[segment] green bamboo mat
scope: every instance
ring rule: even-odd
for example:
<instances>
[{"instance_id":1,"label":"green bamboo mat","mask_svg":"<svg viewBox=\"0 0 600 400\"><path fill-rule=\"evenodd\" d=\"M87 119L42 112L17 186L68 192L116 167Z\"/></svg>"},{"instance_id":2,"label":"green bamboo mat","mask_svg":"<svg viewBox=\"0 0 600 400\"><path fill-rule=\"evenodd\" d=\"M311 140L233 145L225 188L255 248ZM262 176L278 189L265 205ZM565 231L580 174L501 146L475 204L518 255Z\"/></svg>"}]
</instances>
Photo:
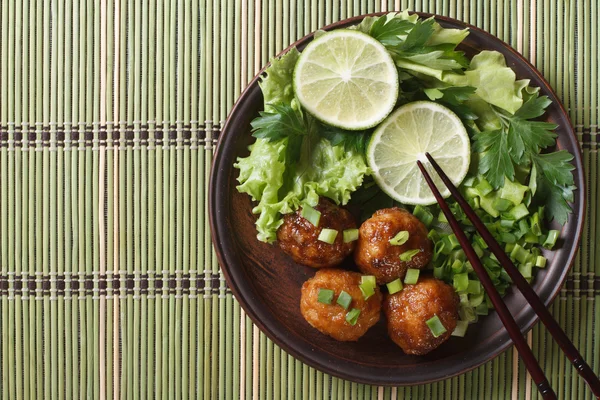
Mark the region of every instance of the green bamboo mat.
<instances>
[{"instance_id":1,"label":"green bamboo mat","mask_svg":"<svg viewBox=\"0 0 600 400\"><path fill-rule=\"evenodd\" d=\"M600 231L598 180L599 58L600 21L597 0L432 1L234 0L149 1L133 0L0 0L0 399L71 399L222 398L227 399L422 398L537 398L535 389L512 349L470 373L435 384L405 388L371 387L337 379L305 366L278 348L254 327L231 295L212 251L207 220L207 184L214 147L222 125L237 96L259 68L291 42L324 25L351 16L377 11L407 9L451 16L484 28L517 48L543 72L567 107L581 142L588 183L588 207L582 247L566 285L551 310L597 373L600 367L600 249L596 245ZM536 326L527 337L560 399L592 398L545 330Z\"/></svg>"}]
</instances>

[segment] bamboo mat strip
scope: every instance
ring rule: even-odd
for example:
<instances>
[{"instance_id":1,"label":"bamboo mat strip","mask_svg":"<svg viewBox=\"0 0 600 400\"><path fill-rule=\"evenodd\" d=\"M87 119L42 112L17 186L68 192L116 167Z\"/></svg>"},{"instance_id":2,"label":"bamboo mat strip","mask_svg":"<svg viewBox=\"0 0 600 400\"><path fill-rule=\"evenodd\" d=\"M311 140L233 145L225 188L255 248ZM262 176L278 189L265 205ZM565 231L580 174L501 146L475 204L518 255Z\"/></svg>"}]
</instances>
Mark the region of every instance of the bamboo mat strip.
<instances>
[{"instance_id":1,"label":"bamboo mat strip","mask_svg":"<svg viewBox=\"0 0 600 400\"><path fill-rule=\"evenodd\" d=\"M593 339L600 320L600 251L595 245L600 229L598 177L599 14L597 1L515 0L508 2L493 0L377 0L253 0L126 0L26 1L4 0L0 2L0 286L0 393L2 399L52 398L69 399L221 398L225 399L326 398L394 399L399 398L534 398L538 395L516 353L511 350L472 372L435 384L402 388L372 387L344 381L307 367L277 347L251 323L226 286L210 244L206 196L212 154L226 116L245 85L267 61L294 40L328 23L367 12L406 9L437 13L461 19L489 31L522 52L539 68L556 90L570 114L582 146L588 191L588 206L582 247L566 285L551 309L595 370L600 371L600 341ZM527 337L560 398L592 398L544 329L536 326Z\"/></svg>"}]
</instances>

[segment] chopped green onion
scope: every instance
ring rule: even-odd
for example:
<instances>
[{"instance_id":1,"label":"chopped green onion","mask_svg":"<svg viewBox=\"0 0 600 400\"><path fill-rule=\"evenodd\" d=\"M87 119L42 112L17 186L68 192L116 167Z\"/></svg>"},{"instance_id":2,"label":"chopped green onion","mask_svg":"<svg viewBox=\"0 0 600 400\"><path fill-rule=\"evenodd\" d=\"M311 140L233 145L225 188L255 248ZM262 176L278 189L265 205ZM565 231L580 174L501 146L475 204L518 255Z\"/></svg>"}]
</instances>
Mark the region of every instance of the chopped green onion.
<instances>
[{"instance_id":1,"label":"chopped green onion","mask_svg":"<svg viewBox=\"0 0 600 400\"><path fill-rule=\"evenodd\" d=\"M474 270L470 262L471 261L466 261L464 265L467 273L470 273L474 271Z\"/></svg>"},{"instance_id":2,"label":"chopped green onion","mask_svg":"<svg viewBox=\"0 0 600 400\"><path fill-rule=\"evenodd\" d=\"M455 259L452 264L451 267L452 271L456 274L463 272L464 268L464 262L458 259Z\"/></svg>"},{"instance_id":3,"label":"chopped green onion","mask_svg":"<svg viewBox=\"0 0 600 400\"><path fill-rule=\"evenodd\" d=\"M538 243L538 236L537 236L531 232L526 232L523 238L524 238L525 242L528 243L534 244Z\"/></svg>"},{"instance_id":4,"label":"chopped green onion","mask_svg":"<svg viewBox=\"0 0 600 400\"><path fill-rule=\"evenodd\" d=\"M522 185L518 182L514 182L505 178L504 185L500 191L500 197L503 199L510 200L514 205L518 205L522 203L526 191L529 189L528 186Z\"/></svg>"},{"instance_id":5,"label":"chopped green onion","mask_svg":"<svg viewBox=\"0 0 600 400\"><path fill-rule=\"evenodd\" d=\"M441 241L436 242L434 246L434 251L433 260L436 261L440 255L441 254L443 254L445 246L443 241L439 240Z\"/></svg>"},{"instance_id":6,"label":"chopped green onion","mask_svg":"<svg viewBox=\"0 0 600 400\"><path fill-rule=\"evenodd\" d=\"M376 286L376 277L372 275L364 275L362 276L361 277L361 283L366 284L368 284L374 287Z\"/></svg>"},{"instance_id":7,"label":"chopped green onion","mask_svg":"<svg viewBox=\"0 0 600 400\"><path fill-rule=\"evenodd\" d=\"M404 281L405 284L417 284L420 272L420 270L419 269L415 269L409 268L406 273L406 275Z\"/></svg>"},{"instance_id":8,"label":"chopped green onion","mask_svg":"<svg viewBox=\"0 0 600 400\"><path fill-rule=\"evenodd\" d=\"M402 253L399 257L401 261L407 262L411 261L414 256L420 252L420 250L416 249L412 250L409 250Z\"/></svg>"},{"instance_id":9,"label":"chopped green onion","mask_svg":"<svg viewBox=\"0 0 600 400\"><path fill-rule=\"evenodd\" d=\"M535 262L535 266L540 268L544 268L546 265L547 259L543 256L537 256Z\"/></svg>"},{"instance_id":10,"label":"chopped green onion","mask_svg":"<svg viewBox=\"0 0 600 400\"><path fill-rule=\"evenodd\" d=\"M444 278L444 274L445 270L443 266L438 266L440 267L434 267L433 272L433 274L435 278L443 280Z\"/></svg>"},{"instance_id":11,"label":"chopped green onion","mask_svg":"<svg viewBox=\"0 0 600 400\"><path fill-rule=\"evenodd\" d=\"M517 242L517 239L515 235L509 232L500 232L498 236L499 241L509 244L513 244Z\"/></svg>"},{"instance_id":12,"label":"chopped green onion","mask_svg":"<svg viewBox=\"0 0 600 400\"><path fill-rule=\"evenodd\" d=\"M476 234L473 238L473 242L478 244L482 249L487 249L488 247L487 243L485 242L481 236L477 235Z\"/></svg>"},{"instance_id":13,"label":"chopped green onion","mask_svg":"<svg viewBox=\"0 0 600 400\"><path fill-rule=\"evenodd\" d=\"M496 196L494 196L490 194L490 195L480 197L480 207L486 212L490 215L495 218L499 216L499 212L494 208L493 203Z\"/></svg>"},{"instance_id":14,"label":"chopped green onion","mask_svg":"<svg viewBox=\"0 0 600 400\"><path fill-rule=\"evenodd\" d=\"M321 215L321 212L315 209L309 205L307 204L303 204L301 212L301 216L306 219L312 224L316 227L318 227Z\"/></svg>"},{"instance_id":15,"label":"chopped green onion","mask_svg":"<svg viewBox=\"0 0 600 400\"><path fill-rule=\"evenodd\" d=\"M398 278L393 281L386 284L389 294L394 294L402 290L403 288L403 286L401 280Z\"/></svg>"},{"instance_id":16,"label":"chopped green onion","mask_svg":"<svg viewBox=\"0 0 600 400\"><path fill-rule=\"evenodd\" d=\"M452 250L460 247L460 243L457 238L455 234L449 234L451 235L444 236L442 239L443 242L446 250Z\"/></svg>"},{"instance_id":17,"label":"chopped green onion","mask_svg":"<svg viewBox=\"0 0 600 400\"><path fill-rule=\"evenodd\" d=\"M353 229L347 229L343 231L343 242L346 243L352 242L357 240L359 236L359 230L355 228Z\"/></svg>"},{"instance_id":18,"label":"chopped green onion","mask_svg":"<svg viewBox=\"0 0 600 400\"><path fill-rule=\"evenodd\" d=\"M480 303L475 309L476 314L479 315L488 315L488 307L486 303Z\"/></svg>"},{"instance_id":19,"label":"chopped green onion","mask_svg":"<svg viewBox=\"0 0 600 400\"><path fill-rule=\"evenodd\" d=\"M430 225L433 220L433 216L430 211L423 207L419 205L416 205L413 211L413 215L419 219L424 225L428 227Z\"/></svg>"},{"instance_id":20,"label":"chopped green onion","mask_svg":"<svg viewBox=\"0 0 600 400\"><path fill-rule=\"evenodd\" d=\"M469 303L469 295L465 293L461 293L460 295L459 293L460 303L463 304L468 305Z\"/></svg>"},{"instance_id":21,"label":"chopped green onion","mask_svg":"<svg viewBox=\"0 0 600 400\"><path fill-rule=\"evenodd\" d=\"M536 236L540 236L542 233L540 224L540 220L539 213L535 212L530 219L531 225L531 233Z\"/></svg>"},{"instance_id":22,"label":"chopped green onion","mask_svg":"<svg viewBox=\"0 0 600 400\"><path fill-rule=\"evenodd\" d=\"M464 337L466 333L469 323L470 322L459 320L458 319L456 327L452 333L451 332L451 336Z\"/></svg>"},{"instance_id":23,"label":"chopped green onion","mask_svg":"<svg viewBox=\"0 0 600 400\"><path fill-rule=\"evenodd\" d=\"M439 239L439 234L435 229L431 229L428 234L427 237L429 239L433 241L433 242L437 242Z\"/></svg>"},{"instance_id":24,"label":"chopped green onion","mask_svg":"<svg viewBox=\"0 0 600 400\"><path fill-rule=\"evenodd\" d=\"M516 244L514 248L512 250L510 254L510 257L516 260L520 263L525 263L530 253L520 245Z\"/></svg>"},{"instance_id":25,"label":"chopped green onion","mask_svg":"<svg viewBox=\"0 0 600 400\"><path fill-rule=\"evenodd\" d=\"M531 263L527 263L519 265L519 271L523 276L525 278L532 278L532 268L533 264Z\"/></svg>"},{"instance_id":26,"label":"chopped green onion","mask_svg":"<svg viewBox=\"0 0 600 400\"><path fill-rule=\"evenodd\" d=\"M483 257L484 253L483 249L481 249L477 243L473 243L472 246L474 250L479 258Z\"/></svg>"},{"instance_id":27,"label":"chopped green onion","mask_svg":"<svg viewBox=\"0 0 600 400\"><path fill-rule=\"evenodd\" d=\"M345 309L347 310L352 302L352 298L350 294L344 291L342 291L339 295L336 302Z\"/></svg>"},{"instance_id":28,"label":"chopped green onion","mask_svg":"<svg viewBox=\"0 0 600 400\"><path fill-rule=\"evenodd\" d=\"M466 290L467 293L472 294L479 294L481 291L481 284L479 281L475 280L469 280L468 282L468 286Z\"/></svg>"},{"instance_id":29,"label":"chopped green onion","mask_svg":"<svg viewBox=\"0 0 600 400\"><path fill-rule=\"evenodd\" d=\"M514 243L507 243L505 246L505 252L508 253L509 253L514 249L515 245Z\"/></svg>"},{"instance_id":30,"label":"chopped green onion","mask_svg":"<svg viewBox=\"0 0 600 400\"><path fill-rule=\"evenodd\" d=\"M453 285L457 292L463 292L467 290L469 283L468 273L462 273L458 274L455 274L453 278Z\"/></svg>"},{"instance_id":31,"label":"chopped green onion","mask_svg":"<svg viewBox=\"0 0 600 400\"><path fill-rule=\"evenodd\" d=\"M433 336L437 338L438 337L447 331L446 329L437 315L434 315L433 317L426 321L426 323L428 326Z\"/></svg>"},{"instance_id":32,"label":"chopped green onion","mask_svg":"<svg viewBox=\"0 0 600 400\"><path fill-rule=\"evenodd\" d=\"M338 234L338 231L333 229L325 228L319 233L318 240L329 244L333 244Z\"/></svg>"},{"instance_id":33,"label":"chopped green onion","mask_svg":"<svg viewBox=\"0 0 600 400\"><path fill-rule=\"evenodd\" d=\"M375 292L376 283L376 279L375 276L367 276L365 275L361 277L361 283L359 286L365 300L368 300Z\"/></svg>"},{"instance_id":34,"label":"chopped green onion","mask_svg":"<svg viewBox=\"0 0 600 400\"><path fill-rule=\"evenodd\" d=\"M501 198L495 198L492 204L493 208L497 210L498 211L502 212L506 211L513 206L513 203L509 200Z\"/></svg>"},{"instance_id":35,"label":"chopped green onion","mask_svg":"<svg viewBox=\"0 0 600 400\"><path fill-rule=\"evenodd\" d=\"M477 316L473 307L469 306L461 305L459 308L459 315L461 320L464 320L469 322L473 322L477 320Z\"/></svg>"},{"instance_id":36,"label":"chopped green onion","mask_svg":"<svg viewBox=\"0 0 600 400\"><path fill-rule=\"evenodd\" d=\"M528 215L529 215L529 211L525 205L525 204L521 203L512 208L507 214L515 220L519 220L524 217Z\"/></svg>"},{"instance_id":37,"label":"chopped green onion","mask_svg":"<svg viewBox=\"0 0 600 400\"><path fill-rule=\"evenodd\" d=\"M364 298L364 300L368 300L375 292L374 287L369 284L365 283L361 283L359 286L359 287Z\"/></svg>"},{"instance_id":38,"label":"chopped green onion","mask_svg":"<svg viewBox=\"0 0 600 400\"><path fill-rule=\"evenodd\" d=\"M471 307L476 307L478 306L484 301L485 297L485 293L482 292L476 295L470 295L469 298L469 305L473 306Z\"/></svg>"},{"instance_id":39,"label":"chopped green onion","mask_svg":"<svg viewBox=\"0 0 600 400\"><path fill-rule=\"evenodd\" d=\"M510 229L514 227L515 223L515 221L513 220L505 219L501 219L500 221L500 225L503 229L504 228Z\"/></svg>"},{"instance_id":40,"label":"chopped green onion","mask_svg":"<svg viewBox=\"0 0 600 400\"><path fill-rule=\"evenodd\" d=\"M492 192L493 188L485 178L481 177L478 179L480 179L479 183L475 186L475 188L479 193L481 196L485 196Z\"/></svg>"},{"instance_id":41,"label":"chopped green onion","mask_svg":"<svg viewBox=\"0 0 600 400\"><path fill-rule=\"evenodd\" d=\"M355 325L361 312L359 309L354 308L346 314L346 321L351 325Z\"/></svg>"},{"instance_id":42,"label":"chopped green onion","mask_svg":"<svg viewBox=\"0 0 600 400\"><path fill-rule=\"evenodd\" d=\"M438 222L441 222L448 223L448 221L445 215L442 211L440 211L437 218Z\"/></svg>"},{"instance_id":43,"label":"chopped green onion","mask_svg":"<svg viewBox=\"0 0 600 400\"><path fill-rule=\"evenodd\" d=\"M547 237L544 241L542 246L547 249L552 249L556 243L557 239L558 239L559 231L557 230L549 230L548 233Z\"/></svg>"},{"instance_id":44,"label":"chopped green onion","mask_svg":"<svg viewBox=\"0 0 600 400\"><path fill-rule=\"evenodd\" d=\"M325 304L331 304L334 296L334 291L329 289L324 289L320 288L318 292L318 302Z\"/></svg>"},{"instance_id":45,"label":"chopped green onion","mask_svg":"<svg viewBox=\"0 0 600 400\"><path fill-rule=\"evenodd\" d=\"M397 246L402 245L408 241L409 237L409 232L407 231L400 231L399 233L395 235L392 239L388 240L391 245L395 245Z\"/></svg>"}]
</instances>

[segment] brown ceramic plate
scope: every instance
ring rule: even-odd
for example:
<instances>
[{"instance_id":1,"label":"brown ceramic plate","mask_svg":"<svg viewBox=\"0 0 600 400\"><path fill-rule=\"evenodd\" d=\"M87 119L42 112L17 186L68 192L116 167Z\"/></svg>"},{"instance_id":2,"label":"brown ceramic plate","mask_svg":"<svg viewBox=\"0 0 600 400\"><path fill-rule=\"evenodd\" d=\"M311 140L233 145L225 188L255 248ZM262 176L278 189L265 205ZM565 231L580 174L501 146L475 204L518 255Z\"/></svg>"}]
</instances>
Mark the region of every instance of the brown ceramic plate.
<instances>
[{"instance_id":1,"label":"brown ceramic plate","mask_svg":"<svg viewBox=\"0 0 600 400\"><path fill-rule=\"evenodd\" d=\"M253 79L232 110L220 136L213 164L210 181L209 213L214 247L228 283L238 301L256 325L284 350L306 363L329 374L358 382L386 385L409 385L436 381L466 372L497 356L513 344L496 314L492 313L470 327L465 338L453 337L428 355L419 357L406 355L387 336L384 317L357 342L338 342L310 327L300 314L299 305L301 285L316 273L314 269L297 265L276 246L257 241L251 200L248 195L238 193L236 188L238 172L233 166L236 158L248 154L247 146L252 143L250 122L263 108L263 97L259 87L258 76ZM443 17L435 17L444 26L450 28L470 28L470 34L459 48L471 57L483 49L496 50L504 54L508 64L516 73L518 78L527 78L553 101L547 112L547 120L558 125L558 147L568 150L575 156L575 181L577 188L572 214L562 231L558 250L547 254L549 261L546 269L538 271L533 286L543 301L549 305L558 293L575 256L580 238L584 214L584 181L580 150L572 127L564 109L549 85L537 70L519 54L502 41L484 31L456 20ZM537 317L518 292L510 290L505 299L521 330L526 333L536 323ZM341 21L323 28L327 30L358 24L364 16ZM312 40L312 33L292 45L301 50ZM351 259L346 262L351 268Z\"/></svg>"}]
</instances>

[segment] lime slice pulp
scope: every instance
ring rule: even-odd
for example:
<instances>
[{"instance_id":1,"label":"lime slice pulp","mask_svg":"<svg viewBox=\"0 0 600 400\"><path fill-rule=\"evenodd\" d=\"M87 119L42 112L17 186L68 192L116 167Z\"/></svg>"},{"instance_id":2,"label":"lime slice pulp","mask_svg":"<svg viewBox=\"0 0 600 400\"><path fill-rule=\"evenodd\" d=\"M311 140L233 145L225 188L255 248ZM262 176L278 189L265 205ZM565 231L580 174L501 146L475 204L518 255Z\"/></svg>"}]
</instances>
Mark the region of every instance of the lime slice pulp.
<instances>
[{"instance_id":1,"label":"lime slice pulp","mask_svg":"<svg viewBox=\"0 0 600 400\"><path fill-rule=\"evenodd\" d=\"M436 200L416 164L417 160L422 161L443 196L447 197L450 193L433 169L424 154L428 151L455 185L460 184L468 172L470 160L470 144L468 135L460 119L451 110L434 102L418 101L401 106L379 125L373 134L367 150L367 160L377 184L392 198L404 204L418 204L422 205L435 204Z\"/></svg>"},{"instance_id":2,"label":"lime slice pulp","mask_svg":"<svg viewBox=\"0 0 600 400\"><path fill-rule=\"evenodd\" d=\"M390 55L382 44L368 35L357 31L339 29L323 34L309 44L302 53L295 67L293 82L295 94L303 107L310 113L322 122L348 130L358 130L370 128L380 123L392 110L397 100L399 88L397 69Z\"/></svg>"}]
</instances>

